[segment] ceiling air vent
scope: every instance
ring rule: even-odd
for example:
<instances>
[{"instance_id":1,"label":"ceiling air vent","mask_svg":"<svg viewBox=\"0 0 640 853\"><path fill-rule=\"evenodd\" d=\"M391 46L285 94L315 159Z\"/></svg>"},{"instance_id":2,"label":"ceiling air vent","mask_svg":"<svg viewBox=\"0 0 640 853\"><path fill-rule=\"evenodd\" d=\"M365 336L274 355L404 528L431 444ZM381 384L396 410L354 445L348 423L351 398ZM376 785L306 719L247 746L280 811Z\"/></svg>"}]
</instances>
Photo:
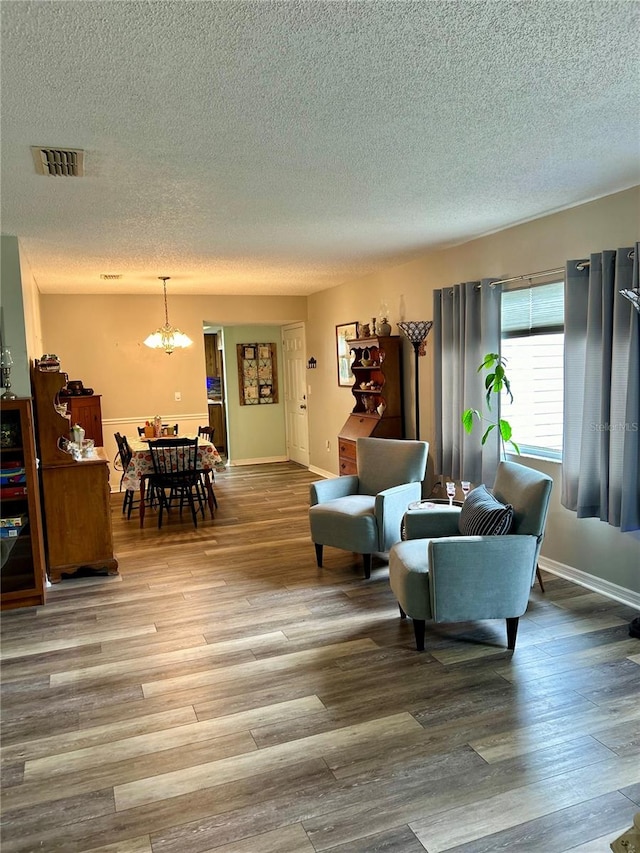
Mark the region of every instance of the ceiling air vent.
<instances>
[{"instance_id":1,"label":"ceiling air vent","mask_svg":"<svg viewBox=\"0 0 640 853\"><path fill-rule=\"evenodd\" d=\"M100 279L105 280L118 280L122 278L122 274L100 274Z\"/></svg>"},{"instance_id":2,"label":"ceiling air vent","mask_svg":"<svg viewBox=\"0 0 640 853\"><path fill-rule=\"evenodd\" d=\"M42 175L74 177L84 177L84 151L77 149L65 149L32 147L32 151L36 172Z\"/></svg>"}]
</instances>

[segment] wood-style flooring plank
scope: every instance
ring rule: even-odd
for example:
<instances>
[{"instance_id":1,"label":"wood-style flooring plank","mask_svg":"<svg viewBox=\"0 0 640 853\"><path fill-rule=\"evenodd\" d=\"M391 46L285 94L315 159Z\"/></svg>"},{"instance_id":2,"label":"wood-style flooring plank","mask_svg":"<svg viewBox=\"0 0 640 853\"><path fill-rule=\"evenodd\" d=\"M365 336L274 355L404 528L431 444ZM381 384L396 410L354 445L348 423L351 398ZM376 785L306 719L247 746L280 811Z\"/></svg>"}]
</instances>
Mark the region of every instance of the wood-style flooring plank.
<instances>
[{"instance_id":1,"label":"wood-style flooring plank","mask_svg":"<svg viewBox=\"0 0 640 853\"><path fill-rule=\"evenodd\" d=\"M427 626L426 652L417 654L410 620L400 620L383 554L374 556L371 579L365 580L360 556L327 547L324 569L317 568L308 525L309 483L318 477L290 462L227 469L215 475L219 509L195 528L175 512L160 531L152 513L142 531L135 512L129 522L121 513L122 495L112 495L112 521L119 576L66 579L47 590L47 605L3 613L1 623L2 772L2 853L400 853L517 849L529 853L600 853L629 826L640 806L640 716L635 710L640 672L640 644L627 633L634 610L546 572L544 594L536 584L521 622L516 653L507 650L503 620Z\"/></svg>"}]
</instances>

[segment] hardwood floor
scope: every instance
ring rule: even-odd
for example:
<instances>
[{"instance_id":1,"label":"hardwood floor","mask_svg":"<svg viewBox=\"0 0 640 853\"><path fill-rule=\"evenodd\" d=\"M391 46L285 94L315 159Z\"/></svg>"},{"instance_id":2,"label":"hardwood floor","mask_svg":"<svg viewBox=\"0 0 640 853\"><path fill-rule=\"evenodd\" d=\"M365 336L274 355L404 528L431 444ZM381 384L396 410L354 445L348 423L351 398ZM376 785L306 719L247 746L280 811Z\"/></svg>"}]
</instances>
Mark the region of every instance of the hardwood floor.
<instances>
[{"instance_id":1,"label":"hardwood floor","mask_svg":"<svg viewBox=\"0 0 640 853\"><path fill-rule=\"evenodd\" d=\"M640 641L628 636L632 609L546 574L544 595L536 584L526 616L521 620L516 653L507 653L504 622L427 626L426 653L416 653L410 620L401 621L388 582L386 563L378 559L367 582L354 555L326 548L325 570L317 570L307 522L309 471L289 463L231 469L216 476L217 514L194 528L188 513L158 530L150 513L145 529L121 516L121 496L112 496L114 535L121 576L65 580L48 591L47 606L2 614L2 853L100 851L104 853L384 853L524 851L531 853L600 853L631 824L640 804Z\"/></svg>"}]
</instances>

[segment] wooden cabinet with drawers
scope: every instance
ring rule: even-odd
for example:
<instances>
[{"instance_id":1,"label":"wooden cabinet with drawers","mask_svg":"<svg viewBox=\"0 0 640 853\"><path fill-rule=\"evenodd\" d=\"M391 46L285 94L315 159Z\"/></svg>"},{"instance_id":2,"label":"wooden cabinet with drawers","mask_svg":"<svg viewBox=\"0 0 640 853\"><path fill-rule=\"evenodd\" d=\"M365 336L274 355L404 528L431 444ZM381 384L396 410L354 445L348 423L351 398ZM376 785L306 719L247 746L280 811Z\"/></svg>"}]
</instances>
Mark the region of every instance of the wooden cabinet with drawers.
<instances>
[{"instance_id":1,"label":"wooden cabinet with drawers","mask_svg":"<svg viewBox=\"0 0 640 853\"><path fill-rule=\"evenodd\" d=\"M348 341L354 360L351 367L354 381L351 391L354 397L354 407L338 436L339 462L340 475L357 473L356 442L358 437L404 438L403 401L400 340L398 336L372 336L367 338Z\"/></svg>"}]
</instances>

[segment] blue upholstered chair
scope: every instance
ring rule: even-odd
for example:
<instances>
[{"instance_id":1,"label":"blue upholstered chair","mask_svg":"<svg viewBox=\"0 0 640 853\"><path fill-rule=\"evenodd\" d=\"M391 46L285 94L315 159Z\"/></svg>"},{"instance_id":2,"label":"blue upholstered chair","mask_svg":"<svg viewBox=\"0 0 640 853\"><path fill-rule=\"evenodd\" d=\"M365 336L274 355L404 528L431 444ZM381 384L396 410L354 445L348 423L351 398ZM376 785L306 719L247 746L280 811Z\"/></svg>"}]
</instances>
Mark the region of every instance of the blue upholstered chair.
<instances>
[{"instance_id":1,"label":"blue upholstered chair","mask_svg":"<svg viewBox=\"0 0 640 853\"><path fill-rule=\"evenodd\" d=\"M552 483L547 475L517 463L500 462L491 496L501 504L513 506L513 518L508 535L461 535L459 526L464 508L444 506L410 511L405 518L405 541L394 544L389 554L389 576L391 588L399 604L401 617L412 617L417 650L424 650L425 620L443 623L506 618L508 649L515 650L519 617L526 611L530 591L535 579L538 558L544 534ZM481 528L484 522L477 511L466 517Z\"/></svg>"},{"instance_id":2,"label":"blue upholstered chair","mask_svg":"<svg viewBox=\"0 0 640 853\"><path fill-rule=\"evenodd\" d=\"M368 438L358 438L356 443L358 475L348 475L311 484L309 516L312 540L315 545L318 566L322 567L323 545L331 546L363 555L365 577L370 578L373 553L387 552L395 542L399 541L402 518L410 502L421 499L421 484L426 472L428 443L420 441Z\"/></svg>"}]
</instances>

